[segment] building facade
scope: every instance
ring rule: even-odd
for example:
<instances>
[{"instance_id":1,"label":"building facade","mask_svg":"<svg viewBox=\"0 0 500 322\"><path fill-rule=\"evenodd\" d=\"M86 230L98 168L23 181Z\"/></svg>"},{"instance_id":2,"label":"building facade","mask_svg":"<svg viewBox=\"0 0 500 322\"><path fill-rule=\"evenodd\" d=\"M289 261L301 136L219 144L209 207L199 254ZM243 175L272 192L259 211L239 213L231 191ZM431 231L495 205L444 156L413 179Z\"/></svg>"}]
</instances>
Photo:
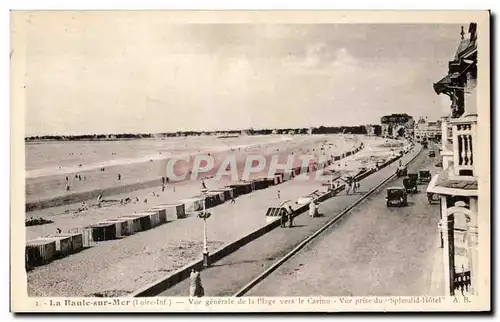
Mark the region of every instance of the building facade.
<instances>
[{"instance_id":1,"label":"building facade","mask_svg":"<svg viewBox=\"0 0 500 322\"><path fill-rule=\"evenodd\" d=\"M414 136L417 141L428 140L440 140L441 136L441 120L433 121L428 121L424 118L420 118L415 125L414 132Z\"/></svg>"},{"instance_id":2,"label":"building facade","mask_svg":"<svg viewBox=\"0 0 500 322\"><path fill-rule=\"evenodd\" d=\"M409 138L414 136L414 121L412 116L405 114L392 114L381 117L381 134L383 137L398 138Z\"/></svg>"},{"instance_id":3,"label":"building facade","mask_svg":"<svg viewBox=\"0 0 500 322\"><path fill-rule=\"evenodd\" d=\"M479 278L478 273L478 212L477 143L477 117L476 100L477 68L476 23L470 23L467 37L462 26L461 40L454 58L450 61L448 75L433 85L437 95L444 94L449 96L451 102L449 115L441 120L441 142L443 170L433 178L427 189L428 194L438 196L441 204L441 220L439 226L441 233L441 245L443 249L446 295L477 295Z\"/></svg>"}]
</instances>

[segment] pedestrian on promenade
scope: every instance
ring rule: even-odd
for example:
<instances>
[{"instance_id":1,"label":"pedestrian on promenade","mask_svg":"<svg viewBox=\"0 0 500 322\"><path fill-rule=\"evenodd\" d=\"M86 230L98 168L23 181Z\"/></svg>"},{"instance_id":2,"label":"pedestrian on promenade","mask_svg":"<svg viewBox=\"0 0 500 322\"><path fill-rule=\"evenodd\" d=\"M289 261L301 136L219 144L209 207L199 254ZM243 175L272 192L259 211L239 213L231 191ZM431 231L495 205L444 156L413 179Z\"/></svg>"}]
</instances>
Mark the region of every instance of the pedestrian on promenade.
<instances>
[{"instance_id":1,"label":"pedestrian on promenade","mask_svg":"<svg viewBox=\"0 0 500 322\"><path fill-rule=\"evenodd\" d=\"M147 204L147 198L145 198L144 201L145 204Z\"/></svg>"},{"instance_id":2,"label":"pedestrian on promenade","mask_svg":"<svg viewBox=\"0 0 500 322\"><path fill-rule=\"evenodd\" d=\"M280 199L280 190L278 190L277 193L277 198Z\"/></svg>"},{"instance_id":3,"label":"pedestrian on promenade","mask_svg":"<svg viewBox=\"0 0 500 322\"><path fill-rule=\"evenodd\" d=\"M165 184L165 177L162 176L162 185Z\"/></svg>"},{"instance_id":4,"label":"pedestrian on promenade","mask_svg":"<svg viewBox=\"0 0 500 322\"><path fill-rule=\"evenodd\" d=\"M311 201L311 203L309 205L309 214L312 219L315 215L316 211L316 206L314 202L315 201Z\"/></svg>"},{"instance_id":5,"label":"pedestrian on promenade","mask_svg":"<svg viewBox=\"0 0 500 322\"><path fill-rule=\"evenodd\" d=\"M281 228L285 228L286 224L286 219L287 213L286 215L286 210L282 209L280 210L282 210L280 216L280 221L281 225L280 226Z\"/></svg>"},{"instance_id":6,"label":"pedestrian on promenade","mask_svg":"<svg viewBox=\"0 0 500 322\"><path fill-rule=\"evenodd\" d=\"M121 180L121 174L118 174L117 176L118 180Z\"/></svg>"},{"instance_id":7,"label":"pedestrian on promenade","mask_svg":"<svg viewBox=\"0 0 500 322\"><path fill-rule=\"evenodd\" d=\"M165 186L166 185L162 184L162 192L166 191L165 190Z\"/></svg>"},{"instance_id":8,"label":"pedestrian on promenade","mask_svg":"<svg viewBox=\"0 0 500 322\"><path fill-rule=\"evenodd\" d=\"M357 186L356 187L357 192L359 192L360 186L360 184L358 180L356 183Z\"/></svg>"},{"instance_id":9,"label":"pedestrian on promenade","mask_svg":"<svg viewBox=\"0 0 500 322\"><path fill-rule=\"evenodd\" d=\"M293 216L293 212L294 212L291 206L288 206L288 216L289 228L292 228L293 226L293 221L294 217Z\"/></svg>"},{"instance_id":10,"label":"pedestrian on promenade","mask_svg":"<svg viewBox=\"0 0 500 322\"><path fill-rule=\"evenodd\" d=\"M231 204L235 204L235 200L233 196L231 196L231 201L230 202Z\"/></svg>"},{"instance_id":11,"label":"pedestrian on promenade","mask_svg":"<svg viewBox=\"0 0 500 322\"><path fill-rule=\"evenodd\" d=\"M204 289L202 285L200 273L193 269L191 270L190 279L190 283L189 296L192 297L203 297L204 295Z\"/></svg>"}]
</instances>

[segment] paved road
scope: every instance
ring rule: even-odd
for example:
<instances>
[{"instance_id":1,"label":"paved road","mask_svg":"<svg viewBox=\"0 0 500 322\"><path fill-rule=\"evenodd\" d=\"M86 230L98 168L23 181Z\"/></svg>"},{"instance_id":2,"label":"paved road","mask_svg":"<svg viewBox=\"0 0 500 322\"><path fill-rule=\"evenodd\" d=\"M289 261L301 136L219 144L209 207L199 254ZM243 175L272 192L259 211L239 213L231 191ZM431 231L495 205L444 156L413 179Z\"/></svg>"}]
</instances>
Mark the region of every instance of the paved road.
<instances>
[{"instance_id":1,"label":"paved road","mask_svg":"<svg viewBox=\"0 0 500 322\"><path fill-rule=\"evenodd\" d=\"M317 218L311 218L305 213L296 218L294 228L276 229L244 246L201 272L202 281L205 289L205 296L231 296L246 284L256 277L275 262L279 258L285 254L331 219L358 199L365 193L395 171L397 164L393 164L361 181L361 193L354 195L341 194L320 204L319 210L324 216ZM164 292L159 296L188 296L189 280L185 280ZM415 160L417 165L424 163L427 157L422 154ZM413 155L406 155L403 160L409 160Z\"/></svg>"},{"instance_id":2,"label":"paved road","mask_svg":"<svg viewBox=\"0 0 500 322\"><path fill-rule=\"evenodd\" d=\"M437 236L437 223L439 219L439 204L429 205L425 193L426 185L420 185L418 194L409 196L410 205L403 208L386 208L383 189L371 196L333 227L332 227L250 291L244 296L402 296L431 294L431 278L435 254L438 249ZM408 169L413 171L426 166L434 173L439 169L433 166L438 160L427 157L427 149L423 152ZM402 184L402 177L387 184L393 186Z\"/></svg>"}]
</instances>

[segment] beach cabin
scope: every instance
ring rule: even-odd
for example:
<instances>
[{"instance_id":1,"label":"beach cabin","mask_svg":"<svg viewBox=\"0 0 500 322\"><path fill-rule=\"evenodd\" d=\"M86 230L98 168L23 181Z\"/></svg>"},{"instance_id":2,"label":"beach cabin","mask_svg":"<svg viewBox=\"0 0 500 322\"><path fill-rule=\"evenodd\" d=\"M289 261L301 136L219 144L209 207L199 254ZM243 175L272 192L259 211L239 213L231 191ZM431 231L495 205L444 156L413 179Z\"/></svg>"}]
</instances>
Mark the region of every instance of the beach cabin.
<instances>
[{"instance_id":1,"label":"beach cabin","mask_svg":"<svg viewBox=\"0 0 500 322\"><path fill-rule=\"evenodd\" d=\"M273 181L266 178L260 178L252 180L253 184L254 190L259 190L267 188L267 187L273 183Z\"/></svg>"},{"instance_id":2,"label":"beach cabin","mask_svg":"<svg viewBox=\"0 0 500 322\"><path fill-rule=\"evenodd\" d=\"M53 260L55 256L56 252L56 241L52 239L36 239L27 242L25 250L26 252L25 256L26 260L26 267L27 269L45 264Z\"/></svg>"},{"instance_id":3,"label":"beach cabin","mask_svg":"<svg viewBox=\"0 0 500 322\"><path fill-rule=\"evenodd\" d=\"M225 201L226 199L224 195L224 192L220 191L213 191L209 190L207 193L208 196L211 196L219 200L217 201L220 203L221 203Z\"/></svg>"},{"instance_id":4,"label":"beach cabin","mask_svg":"<svg viewBox=\"0 0 500 322\"><path fill-rule=\"evenodd\" d=\"M199 197L195 197L193 198L188 198L180 200L181 203L184 204L186 214L187 213L201 211L203 208L203 198Z\"/></svg>"},{"instance_id":5,"label":"beach cabin","mask_svg":"<svg viewBox=\"0 0 500 322\"><path fill-rule=\"evenodd\" d=\"M274 186L275 185L277 185L282 183L283 181L283 176L279 174L276 174L273 179Z\"/></svg>"},{"instance_id":6,"label":"beach cabin","mask_svg":"<svg viewBox=\"0 0 500 322\"><path fill-rule=\"evenodd\" d=\"M56 241L55 242L56 247L54 256L55 258L59 258L64 257L72 253L72 244L71 237L69 236L53 235L51 236L38 238L41 239L52 241Z\"/></svg>"},{"instance_id":7,"label":"beach cabin","mask_svg":"<svg viewBox=\"0 0 500 322\"><path fill-rule=\"evenodd\" d=\"M284 181L291 180L295 177L294 172L293 170L286 170L283 174L283 179Z\"/></svg>"},{"instance_id":8,"label":"beach cabin","mask_svg":"<svg viewBox=\"0 0 500 322\"><path fill-rule=\"evenodd\" d=\"M245 194L249 193L253 190L252 189L251 183L245 182L240 182L242 183L237 183L226 186L233 189L233 192L235 197Z\"/></svg>"},{"instance_id":9,"label":"beach cabin","mask_svg":"<svg viewBox=\"0 0 500 322\"><path fill-rule=\"evenodd\" d=\"M166 214L166 219L167 221L171 221L177 219L181 219L186 217L185 206L183 203L178 203L176 204L162 204L155 207L155 208L160 207L164 209Z\"/></svg>"},{"instance_id":10,"label":"beach cabin","mask_svg":"<svg viewBox=\"0 0 500 322\"><path fill-rule=\"evenodd\" d=\"M166 207L161 205L157 206L156 206L149 209L148 211L157 211L159 215L160 224L166 223L167 221L167 216Z\"/></svg>"},{"instance_id":11,"label":"beach cabin","mask_svg":"<svg viewBox=\"0 0 500 322\"><path fill-rule=\"evenodd\" d=\"M160 220L159 213L158 211L147 211L145 212L137 214L140 215L145 215L147 219L148 217L149 223L149 229L159 226L161 224Z\"/></svg>"},{"instance_id":12,"label":"beach cabin","mask_svg":"<svg viewBox=\"0 0 500 322\"><path fill-rule=\"evenodd\" d=\"M89 243L94 242L99 242L116 239L116 227L115 223L109 222L102 222L104 223L99 223L87 226L83 230L84 240L87 240Z\"/></svg>"},{"instance_id":13,"label":"beach cabin","mask_svg":"<svg viewBox=\"0 0 500 322\"><path fill-rule=\"evenodd\" d=\"M83 247L83 237L82 233L58 233L60 234L55 234L48 237L69 237L71 242L71 252L74 253L79 251L84 248Z\"/></svg>"},{"instance_id":14,"label":"beach cabin","mask_svg":"<svg viewBox=\"0 0 500 322\"><path fill-rule=\"evenodd\" d=\"M224 195L224 200L229 200L233 198L234 198L234 193L232 188L227 187L223 188L212 189L207 192L222 192Z\"/></svg>"},{"instance_id":15,"label":"beach cabin","mask_svg":"<svg viewBox=\"0 0 500 322\"><path fill-rule=\"evenodd\" d=\"M100 223L112 223L115 225L116 233L116 237L124 237L132 234L131 232L132 224L128 219L124 218L113 218L111 219L107 219Z\"/></svg>"},{"instance_id":16,"label":"beach cabin","mask_svg":"<svg viewBox=\"0 0 500 322\"><path fill-rule=\"evenodd\" d=\"M134 215L124 215L126 216L121 216L116 219L123 220L127 221L127 230L126 232L130 235L141 231L141 225L140 218ZM124 231L122 230L121 234L124 234Z\"/></svg>"},{"instance_id":17,"label":"beach cabin","mask_svg":"<svg viewBox=\"0 0 500 322\"><path fill-rule=\"evenodd\" d=\"M217 197L219 196L213 195L208 194L204 196L202 195L197 195L192 197L195 198L200 198L201 201L202 199L201 206L202 206L200 210L204 209L203 208L203 200L205 200L205 208L207 209L215 206L223 202Z\"/></svg>"}]
</instances>

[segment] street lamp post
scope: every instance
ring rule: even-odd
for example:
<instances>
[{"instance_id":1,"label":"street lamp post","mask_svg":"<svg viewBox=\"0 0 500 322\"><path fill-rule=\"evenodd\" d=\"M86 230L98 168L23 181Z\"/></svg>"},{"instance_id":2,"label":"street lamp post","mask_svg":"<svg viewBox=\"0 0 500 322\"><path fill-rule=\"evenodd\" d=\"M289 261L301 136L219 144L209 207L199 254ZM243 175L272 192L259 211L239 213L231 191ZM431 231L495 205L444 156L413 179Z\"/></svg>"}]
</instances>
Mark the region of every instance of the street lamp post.
<instances>
[{"instance_id":1,"label":"street lamp post","mask_svg":"<svg viewBox=\"0 0 500 322\"><path fill-rule=\"evenodd\" d=\"M203 219L204 228L203 251L203 265L204 267L208 267L210 263L209 262L209 255L207 239L207 226L206 219L207 219L212 215L208 212L206 212L206 195L207 189L203 187L202 191L203 203L203 208L202 212L198 215L201 219Z\"/></svg>"}]
</instances>

